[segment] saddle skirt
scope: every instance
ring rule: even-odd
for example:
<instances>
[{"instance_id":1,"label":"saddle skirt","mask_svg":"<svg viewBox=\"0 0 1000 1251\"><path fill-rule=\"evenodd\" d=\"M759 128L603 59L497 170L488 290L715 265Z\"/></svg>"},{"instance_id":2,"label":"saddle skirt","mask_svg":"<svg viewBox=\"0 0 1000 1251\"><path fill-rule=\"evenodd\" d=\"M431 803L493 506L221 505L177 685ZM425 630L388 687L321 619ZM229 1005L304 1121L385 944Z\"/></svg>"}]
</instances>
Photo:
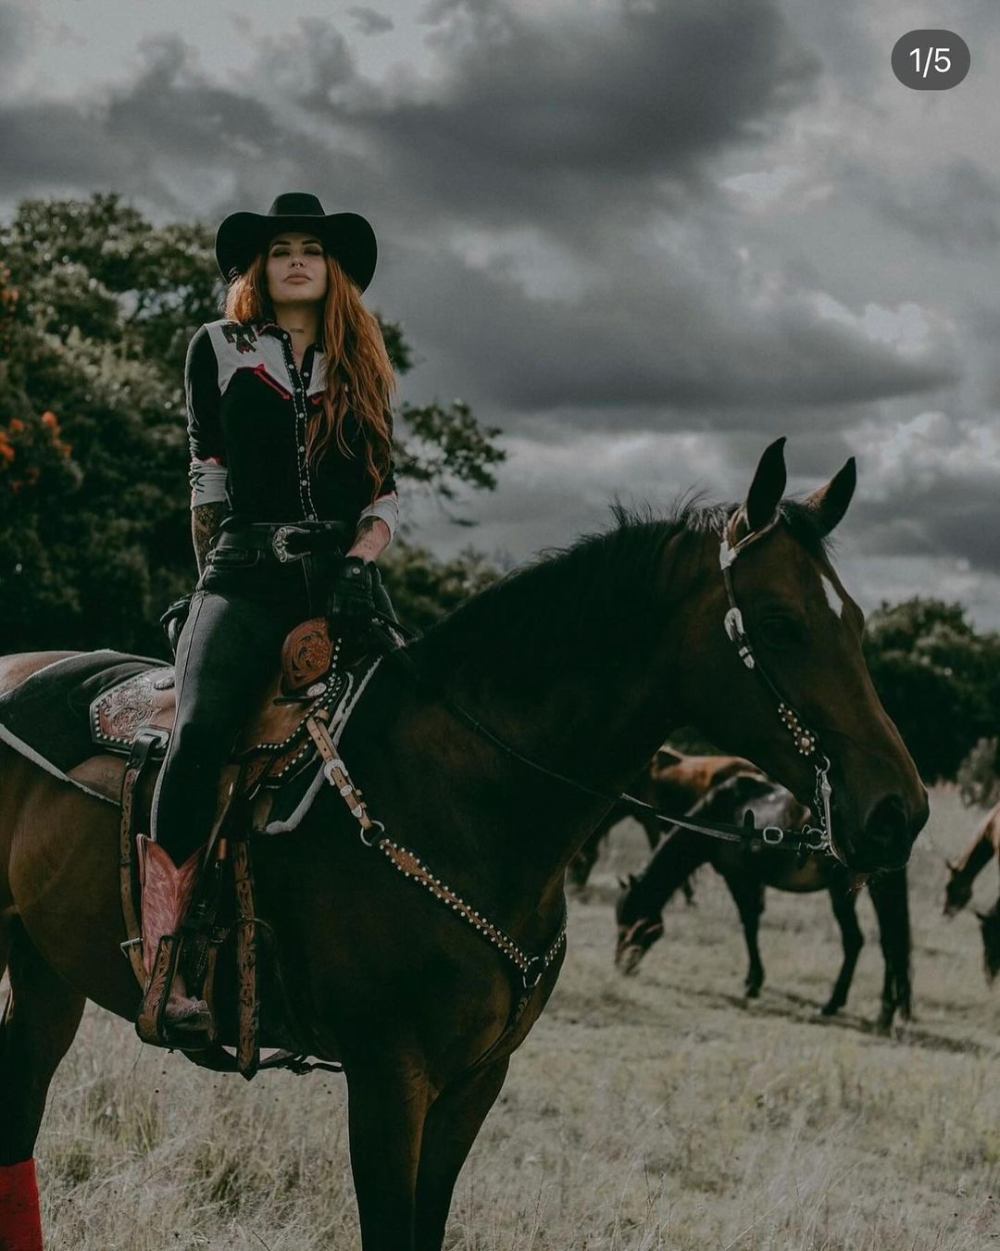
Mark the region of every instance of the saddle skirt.
<instances>
[{"instance_id":1,"label":"saddle skirt","mask_svg":"<svg viewBox=\"0 0 1000 1251\"><path fill-rule=\"evenodd\" d=\"M137 736L144 731L159 732L161 739L153 755L163 757L176 712L173 666L161 660L106 650L63 656L32 673L0 696L0 740L50 773L107 802L119 804L125 766ZM325 709L331 731L338 737L378 662L355 656L349 668L329 667L335 656L322 618L295 628L284 644L282 668L276 672L253 717L242 730L221 784L224 790L239 774L242 794L255 795L253 827L275 833L294 828L322 782L319 757L306 725L308 716Z\"/></svg>"},{"instance_id":2,"label":"saddle skirt","mask_svg":"<svg viewBox=\"0 0 1000 1251\"><path fill-rule=\"evenodd\" d=\"M351 686L351 673L330 673L310 687L306 694L292 701L283 695L280 679L272 682L254 717L241 729L232 761L246 764L245 783L248 790L258 783L275 787L292 778L315 754L315 747L304 725L308 716L322 708L333 711ZM176 709L173 666L165 666L142 671L113 684L91 702L88 714L93 745L115 754L128 755L138 732L145 730L161 730L166 744L174 724Z\"/></svg>"}]
</instances>

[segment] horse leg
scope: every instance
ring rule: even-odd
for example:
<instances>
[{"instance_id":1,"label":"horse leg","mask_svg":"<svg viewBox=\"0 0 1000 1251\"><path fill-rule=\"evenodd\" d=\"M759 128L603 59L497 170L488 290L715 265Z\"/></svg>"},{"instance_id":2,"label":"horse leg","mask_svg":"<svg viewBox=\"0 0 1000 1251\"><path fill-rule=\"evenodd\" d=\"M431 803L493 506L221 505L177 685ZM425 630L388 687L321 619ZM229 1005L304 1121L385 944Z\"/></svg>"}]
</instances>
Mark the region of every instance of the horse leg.
<instances>
[{"instance_id":1,"label":"horse leg","mask_svg":"<svg viewBox=\"0 0 1000 1251\"><path fill-rule=\"evenodd\" d=\"M413 1251L416 1182L425 1119L430 1101L428 1081L423 1067L402 1051L392 1053L383 1048L345 1068L348 1082L350 1154L358 1207L363 1251Z\"/></svg>"},{"instance_id":2,"label":"horse leg","mask_svg":"<svg viewBox=\"0 0 1000 1251\"><path fill-rule=\"evenodd\" d=\"M881 1009L877 1027L884 1032L890 1030L896 1010L908 1021L911 1017L911 994L910 971L911 938L908 899L907 873L905 868L891 872L873 875L869 882L869 890L879 924L881 946L885 961L885 972Z\"/></svg>"},{"instance_id":3,"label":"horse leg","mask_svg":"<svg viewBox=\"0 0 1000 1251\"><path fill-rule=\"evenodd\" d=\"M840 928L843 951L843 962L829 1000L821 1009L822 1016L831 1016L837 1013L846 1003L859 955L864 944L864 938L856 917L856 896L845 884L839 882L830 888L830 898L834 914Z\"/></svg>"},{"instance_id":4,"label":"horse leg","mask_svg":"<svg viewBox=\"0 0 1000 1251\"><path fill-rule=\"evenodd\" d=\"M504 1058L476 1072L442 1093L430 1109L424 1129L416 1192L416 1251L440 1251L455 1183L484 1120L496 1100L507 1073L509 1058Z\"/></svg>"},{"instance_id":5,"label":"horse leg","mask_svg":"<svg viewBox=\"0 0 1000 1251\"><path fill-rule=\"evenodd\" d=\"M744 932L749 961L745 982L746 997L750 999L759 997L765 975L758 944L758 935L760 918L764 910L764 885L758 880L742 880L724 875L724 879L738 909Z\"/></svg>"},{"instance_id":6,"label":"horse leg","mask_svg":"<svg viewBox=\"0 0 1000 1251\"><path fill-rule=\"evenodd\" d=\"M42 1241L34 1168L33 1153L51 1078L75 1036L86 999L68 987L42 960L19 923L15 921L6 932L10 987L0 1027L0 1156L0 1247L14 1251L41 1251Z\"/></svg>"}]
</instances>

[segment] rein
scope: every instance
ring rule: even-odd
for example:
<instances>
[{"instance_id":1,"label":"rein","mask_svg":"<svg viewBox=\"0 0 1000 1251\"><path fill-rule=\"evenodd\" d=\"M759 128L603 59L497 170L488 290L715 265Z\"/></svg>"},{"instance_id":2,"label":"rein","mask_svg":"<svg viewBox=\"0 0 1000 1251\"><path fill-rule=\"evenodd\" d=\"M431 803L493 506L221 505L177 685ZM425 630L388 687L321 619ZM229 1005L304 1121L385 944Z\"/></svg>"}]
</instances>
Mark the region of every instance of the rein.
<instances>
[{"instance_id":1,"label":"rein","mask_svg":"<svg viewBox=\"0 0 1000 1251\"><path fill-rule=\"evenodd\" d=\"M688 816L668 814L623 791L615 795L597 789L521 753L445 691L440 693L442 703L474 732L509 757L545 776L607 802L608 806L620 805L633 815L643 815L665 826L676 826L720 840L749 847L783 848L805 854L835 855L832 845L831 785L829 781L830 759L819 750L817 734L806 728L799 715L761 665L752 648L734 592L731 569L740 554L754 542L772 532L780 521L777 516L767 525L731 545L728 532L736 513L724 525L719 554L719 562L729 605L722 624L744 665L762 679L777 704L777 714L785 729L792 735L797 752L813 763L816 775L813 810L817 813L819 824L794 830L772 825L757 827L752 813L747 811L743 825L698 820ZM380 618L372 626L387 644L386 658L409 673L417 682L426 682L414 659L393 638ZM391 629L416 637L414 633L394 622Z\"/></svg>"},{"instance_id":2,"label":"rein","mask_svg":"<svg viewBox=\"0 0 1000 1251\"><path fill-rule=\"evenodd\" d=\"M778 717L795 740L797 752L813 761L816 772L815 806L822 824L797 830L768 825L758 829L749 809L741 826L665 814L623 791L614 796L546 766L518 751L446 692L437 692L445 706L481 737L512 759L548 777L603 800L611 807L619 803L634 813L645 813L658 822L747 846L789 847L804 859L809 853L831 855L829 759L819 752L817 736L809 731L755 658L734 593L730 570L741 551L775 527L778 519L734 544L729 543L730 518L724 526L719 557L729 605L723 625L745 666L759 674L776 700ZM427 890L507 958L521 976L521 993L514 1003L505 1029L477 1062L477 1067L514 1032L540 981L563 950L566 940L565 896L556 933L543 953L532 954L445 883L410 849L399 844L387 834L383 823L370 816L360 790L355 786L329 730L329 711L320 708L307 715L305 725L323 761L322 772L327 782L337 792L358 824L361 843L382 853L399 873ZM419 685L427 681L400 639L416 635L375 609L369 627L383 644L385 658L405 669Z\"/></svg>"}]
</instances>

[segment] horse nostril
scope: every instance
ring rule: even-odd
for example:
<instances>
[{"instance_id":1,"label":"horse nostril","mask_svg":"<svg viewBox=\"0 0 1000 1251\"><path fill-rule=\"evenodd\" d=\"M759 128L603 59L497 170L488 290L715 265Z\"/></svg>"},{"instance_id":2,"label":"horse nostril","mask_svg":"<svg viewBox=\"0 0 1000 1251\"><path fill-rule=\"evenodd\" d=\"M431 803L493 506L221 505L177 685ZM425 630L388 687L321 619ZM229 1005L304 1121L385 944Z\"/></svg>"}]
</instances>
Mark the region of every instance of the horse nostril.
<instances>
[{"instance_id":1,"label":"horse nostril","mask_svg":"<svg viewBox=\"0 0 1000 1251\"><path fill-rule=\"evenodd\" d=\"M876 844L897 847L903 850L908 850L913 840L910 830L911 826L904 803L900 796L893 794L884 797L875 804L868 816L865 826L865 836Z\"/></svg>"}]
</instances>

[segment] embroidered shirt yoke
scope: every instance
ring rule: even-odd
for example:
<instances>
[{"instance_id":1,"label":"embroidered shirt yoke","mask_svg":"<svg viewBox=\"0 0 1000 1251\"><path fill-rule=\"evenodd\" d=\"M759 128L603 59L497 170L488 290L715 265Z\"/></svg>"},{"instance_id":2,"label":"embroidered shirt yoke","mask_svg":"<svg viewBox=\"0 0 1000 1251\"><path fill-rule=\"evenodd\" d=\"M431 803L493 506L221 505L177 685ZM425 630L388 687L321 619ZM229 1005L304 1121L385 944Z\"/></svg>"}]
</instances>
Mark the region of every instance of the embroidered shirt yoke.
<instances>
[{"instance_id":1,"label":"embroidered shirt yoke","mask_svg":"<svg viewBox=\"0 0 1000 1251\"><path fill-rule=\"evenodd\" d=\"M202 325L191 339L185 365L185 384L191 464L192 504L228 501L233 513L245 521L339 520L355 526L364 515L380 516L394 533L397 514L395 481L392 465L376 499L366 468L364 435L352 409L348 410L343 434L353 456L345 456L334 439L314 468L306 459L306 432L310 419L320 410L327 379L325 354L313 343L306 351L300 369L296 366L289 333L275 323L244 324L223 319Z\"/></svg>"}]
</instances>

